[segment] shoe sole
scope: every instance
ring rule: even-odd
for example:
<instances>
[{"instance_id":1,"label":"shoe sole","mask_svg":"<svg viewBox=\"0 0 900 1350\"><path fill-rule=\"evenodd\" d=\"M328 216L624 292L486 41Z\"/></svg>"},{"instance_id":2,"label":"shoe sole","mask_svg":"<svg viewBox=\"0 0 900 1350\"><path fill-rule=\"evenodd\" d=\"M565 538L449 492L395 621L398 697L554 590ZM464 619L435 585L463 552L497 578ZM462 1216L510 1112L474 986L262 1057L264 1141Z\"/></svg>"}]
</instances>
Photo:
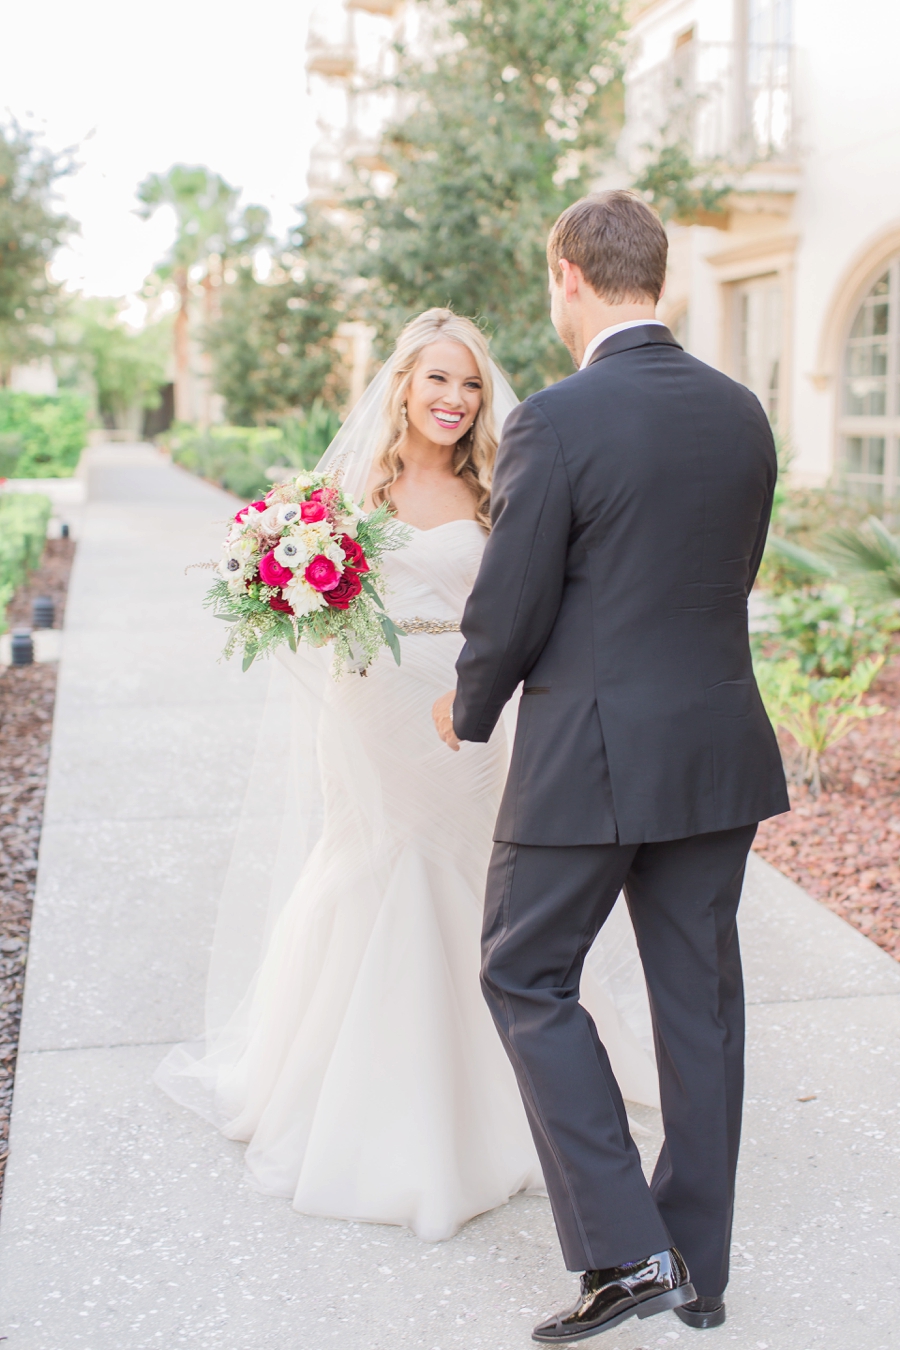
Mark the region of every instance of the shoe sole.
<instances>
[{"instance_id":1,"label":"shoe sole","mask_svg":"<svg viewBox=\"0 0 900 1350\"><path fill-rule=\"evenodd\" d=\"M722 1326L726 1320L726 1311L724 1303L720 1308L706 1313L693 1311L682 1307L676 1308L676 1314L684 1324L695 1329L707 1329Z\"/></svg>"},{"instance_id":2,"label":"shoe sole","mask_svg":"<svg viewBox=\"0 0 900 1350\"><path fill-rule=\"evenodd\" d=\"M692 1285L688 1283L677 1288L636 1304L610 1319L592 1328L579 1329L571 1333L561 1335L532 1333L532 1340L541 1343L566 1343L590 1338L620 1325L630 1318L636 1316L641 1320L663 1312L680 1308L683 1304L694 1300L697 1296Z\"/></svg>"}]
</instances>

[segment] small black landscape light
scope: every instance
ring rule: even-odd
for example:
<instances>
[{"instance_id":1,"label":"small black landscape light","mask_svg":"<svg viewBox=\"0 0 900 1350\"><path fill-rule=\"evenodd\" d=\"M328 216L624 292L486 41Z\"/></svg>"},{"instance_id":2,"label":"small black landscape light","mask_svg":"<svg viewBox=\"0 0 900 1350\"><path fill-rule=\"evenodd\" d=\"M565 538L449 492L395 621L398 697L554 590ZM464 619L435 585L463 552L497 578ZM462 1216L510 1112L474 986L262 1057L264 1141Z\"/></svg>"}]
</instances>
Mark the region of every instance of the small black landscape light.
<instances>
[{"instance_id":1,"label":"small black landscape light","mask_svg":"<svg viewBox=\"0 0 900 1350\"><path fill-rule=\"evenodd\" d=\"M33 663L34 657L34 651L31 633L28 629L18 629L12 631L11 642L11 665L20 667Z\"/></svg>"},{"instance_id":2,"label":"small black landscape light","mask_svg":"<svg viewBox=\"0 0 900 1350\"><path fill-rule=\"evenodd\" d=\"M37 596L32 603L32 626L36 629L49 629L53 627L55 614L55 608L53 599L46 596Z\"/></svg>"},{"instance_id":3,"label":"small black landscape light","mask_svg":"<svg viewBox=\"0 0 900 1350\"><path fill-rule=\"evenodd\" d=\"M70 533L70 529L68 523L64 522L60 526L60 537L64 539L68 538Z\"/></svg>"}]
</instances>

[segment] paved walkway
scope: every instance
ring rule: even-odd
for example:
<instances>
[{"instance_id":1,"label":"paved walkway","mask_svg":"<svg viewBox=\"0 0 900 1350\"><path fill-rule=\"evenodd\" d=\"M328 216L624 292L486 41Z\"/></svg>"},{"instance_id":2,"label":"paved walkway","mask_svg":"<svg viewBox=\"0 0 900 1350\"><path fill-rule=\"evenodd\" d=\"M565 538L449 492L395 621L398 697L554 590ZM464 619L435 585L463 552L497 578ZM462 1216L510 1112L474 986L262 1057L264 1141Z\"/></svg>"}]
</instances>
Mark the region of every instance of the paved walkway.
<instances>
[{"instance_id":1,"label":"paved walkway","mask_svg":"<svg viewBox=\"0 0 900 1350\"><path fill-rule=\"evenodd\" d=\"M525 1350L535 1316L568 1299L573 1282L562 1268L546 1201L522 1198L470 1224L451 1242L431 1247L396 1229L303 1218L280 1201L259 1197L243 1183L240 1148L169 1102L148 1080L167 1045L197 1032L212 919L261 706L265 672L216 664L220 631L197 608L208 577L183 567L215 554L230 499L182 473L147 447L103 447L91 453L89 495L69 601L0 1240L0 1330L13 1350L141 1350L147 1347L244 1350ZM887 1350L900 1344L900 971L889 958L758 859L752 861L743 913L749 996L749 1085L728 1323L702 1344L746 1350ZM697 1336L669 1314L604 1336L604 1350L688 1346ZM659 1139L656 1113L638 1110L648 1156Z\"/></svg>"}]
</instances>

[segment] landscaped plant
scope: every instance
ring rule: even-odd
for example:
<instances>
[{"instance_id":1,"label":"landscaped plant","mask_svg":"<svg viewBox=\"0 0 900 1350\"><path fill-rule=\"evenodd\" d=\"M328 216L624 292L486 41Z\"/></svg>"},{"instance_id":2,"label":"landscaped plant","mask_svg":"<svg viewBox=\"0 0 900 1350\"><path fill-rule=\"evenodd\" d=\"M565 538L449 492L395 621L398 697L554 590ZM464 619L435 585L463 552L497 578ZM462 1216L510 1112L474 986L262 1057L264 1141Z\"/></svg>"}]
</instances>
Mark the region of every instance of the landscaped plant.
<instances>
[{"instance_id":1,"label":"landscaped plant","mask_svg":"<svg viewBox=\"0 0 900 1350\"><path fill-rule=\"evenodd\" d=\"M775 596L769 603L765 630L754 634L754 647L758 653L772 660L795 659L804 674L818 677L847 676L862 658L885 653L892 632L900 628L900 614L895 603L875 603L858 598L844 585L835 582L820 586L804 586Z\"/></svg>"},{"instance_id":2,"label":"landscaped plant","mask_svg":"<svg viewBox=\"0 0 900 1350\"><path fill-rule=\"evenodd\" d=\"M805 672L796 656L780 660L758 659L755 664L756 677L767 712L774 725L791 736L798 746L797 764L789 775L797 782L807 784L814 796L819 794L822 784L821 757L851 730L856 722L883 714L886 709L876 704L864 704L862 700L884 663L884 655L859 660L847 675L832 677L816 677Z\"/></svg>"},{"instance_id":3,"label":"landscaped plant","mask_svg":"<svg viewBox=\"0 0 900 1350\"><path fill-rule=\"evenodd\" d=\"M42 495L8 493L0 496L0 632L6 632L6 609L15 591L38 564L42 555L51 508L50 500Z\"/></svg>"},{"instance_id":4,"label":"landscaped plant","mask_svg":"<svg viewBox=\"0 0 900 1350\"><path fill-rule=\"evenodd\" d=\"M87 440L87 404L84 397L66 390L56 395L35 395L18 391L0 390L0 478L33 478L66 477L73 475Z\"/></svg>"},{"instance_id":5,"label":"landscaped plant","mask_svg":"<svg viewBox=\"0 0 900 1350\"><path fill-rule=\"evenodd\" d=\"M277 426L261 427L215 426L204 432L189 426L178 426L161 441L176 463L248 501L263 495L273 486L272 469L295 470L313 468L341 426L336 415L317 400L304 416L285 418Z\"/></svg>"},{"instance_id":6,"label":"landscaped plant","mask_svg":"<svg viewBox=\"0 0 900 1350\"><path fill-rule=\"evenodd\" d=\"M860 526L834 529L825 537L824 545L839 571L873 596L883 600L900 598L900 538L892 533L878 517L870 516Z\"/></svg>"}]
</instances>

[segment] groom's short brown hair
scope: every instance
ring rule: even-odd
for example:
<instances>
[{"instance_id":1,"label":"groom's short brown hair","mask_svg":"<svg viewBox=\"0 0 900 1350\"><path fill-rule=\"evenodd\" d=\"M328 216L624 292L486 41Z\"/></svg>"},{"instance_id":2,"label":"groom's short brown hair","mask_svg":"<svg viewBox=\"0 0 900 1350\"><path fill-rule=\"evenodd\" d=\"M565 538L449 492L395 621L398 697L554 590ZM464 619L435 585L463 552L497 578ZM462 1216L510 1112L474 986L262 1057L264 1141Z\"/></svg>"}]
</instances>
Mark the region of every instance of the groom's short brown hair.
<instances>
[{"instance_id":1,"label":"groom's short brown hair","mask_svg":"<svg viewBox=\"0 0 900 1350\"><path fill-rule=\"evenodd\" d=\"M562 213L551 230L547 246L548 265L557 283L561 275L559 264L561 258L579 267L590 287L612 305L648 297L658 302L665 278L668 242L665 230L657 215L635 194L623 190L611 190L581 199Z\"/></svg>"}]
</instances>

